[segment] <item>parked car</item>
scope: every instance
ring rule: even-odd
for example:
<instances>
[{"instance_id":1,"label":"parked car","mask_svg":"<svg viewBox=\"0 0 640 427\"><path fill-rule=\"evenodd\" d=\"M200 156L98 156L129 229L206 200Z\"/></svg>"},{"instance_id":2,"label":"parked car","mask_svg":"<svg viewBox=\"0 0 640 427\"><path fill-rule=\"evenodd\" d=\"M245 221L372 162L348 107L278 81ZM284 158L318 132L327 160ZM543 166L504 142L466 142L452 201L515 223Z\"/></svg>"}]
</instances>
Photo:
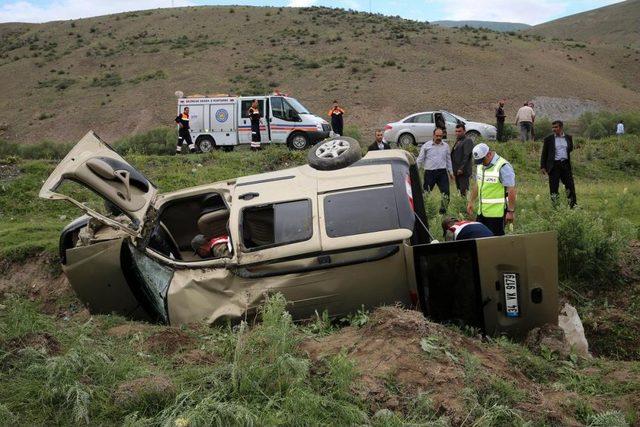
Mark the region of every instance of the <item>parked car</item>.
<instances>
[{"instance_id":1,"label":"parked car","mask_svg":"<svg viewBox=\"0 0 640 427\"><path fill-rule=\"evenodd\" d=\"M437 123L439 123L446 128L446 133L450 138L455 136L455 126L459 123L465 124L467 136L474 140L479 137L489 140L496 140L497 130L493 125L470 121L458 115L445 111L430 111L426 112L416 113L408 116L399 121L387 124L384 128L384 141L391 143L395 143L401 146L406 146L412 144L416 145L421 144L431 139Z\"/></svg>"},{"instance_id":2,"label":"parked car","mask_svg":"<svg viewBox=\"0 0 640 427\"><path fill-rule=\"evenodd\" d=\"M63 270L75 292L92 313L117 313L133 318L175 324L206 320L237 319L253 312L267 293L281 292L290 303L289 310L295 319L308 319L325 310L333 317L341 317L358 309L398 303L408 307L419 307L438 320L461 321L494 333L520 335L533 326L557 321L557 251L554 232L433 244L424 207L418 172L413 156L402 149L370 152L362 159L358 142L350 138L338 137L321 142L310 150L308 165L197 186L161 195L156 186L91 131L70 151L44 183L39 197L68 200L86 213L65 227L60 238L60 258ZM190 241L197 233L211 238L227 234L231 240L228 256L202 258L191 249ZM110 209L102 213L91 200L78 200L80 192L63 193L67 180L81 184L109 203Z\"/></svg>"}]
</instances>

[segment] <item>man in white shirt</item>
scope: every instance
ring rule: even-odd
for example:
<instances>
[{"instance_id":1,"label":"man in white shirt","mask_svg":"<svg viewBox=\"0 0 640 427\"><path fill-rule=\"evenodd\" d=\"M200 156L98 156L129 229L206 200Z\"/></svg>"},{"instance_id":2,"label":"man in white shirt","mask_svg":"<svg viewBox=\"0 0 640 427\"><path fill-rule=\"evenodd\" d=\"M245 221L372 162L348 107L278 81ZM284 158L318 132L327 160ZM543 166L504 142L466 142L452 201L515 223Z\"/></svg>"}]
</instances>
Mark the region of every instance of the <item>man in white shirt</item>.
<instances>
[{"instance_id":1,"label":"man in white shirt","mask_svg":"<svg viewBox=\"0 0 640 427\"><path fill-rule=\"evenodd\" d=\"M625 131L624 124L622 120L621 120L617 123L616 130L616 134L618 137L619 140L621 136L624 135Z\"/></svg>"},{"instance_id":2,"label":"man in white shirt","mask_svg":"<svg viewBox=\"0 0 640 427\"><path fill-rule=\"evenodd\" d=\"M522 142L528 141L532 136L533 127L533 123L535 119L535 114L534 110L530 106L527 101L518 111L516 117L515 124L520 127L520 138Z\"/></svg>"},{"instance_id":3,"label":"man in white shirt","mask_svg":"<svg viewBox=\"0 0 640 427\"><path fill-rule=\"evenodd\" d=\"M443 130L437 127L433 133L433 139L422 145L417 161L418 167L423 167L425 171L424 180L424 190L429 192L437 185L442 195L440 213L444 214L448 205L450 193L449 183L449 179L454 179L449 145L443 141Z\"/></svg>"}]
</instances>

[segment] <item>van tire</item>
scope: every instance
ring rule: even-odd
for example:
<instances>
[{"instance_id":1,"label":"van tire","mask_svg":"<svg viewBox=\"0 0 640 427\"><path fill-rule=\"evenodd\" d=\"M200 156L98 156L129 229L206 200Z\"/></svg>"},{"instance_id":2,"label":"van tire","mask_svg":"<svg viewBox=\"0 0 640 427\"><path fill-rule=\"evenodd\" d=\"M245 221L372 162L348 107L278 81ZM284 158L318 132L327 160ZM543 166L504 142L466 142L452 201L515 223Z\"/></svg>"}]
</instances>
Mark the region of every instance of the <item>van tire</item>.
<instances>
[{"instance_id":1,"label":"van tire","mask_svg":"<svg viewBox=\"0 0 640 427\"><path fill-rule=\"evenodd\" d=\"M398 138L398 146L403 147L411 145L416 145L416 141L414 136L412 134L408 133L402 133Z\"/></svg>"},{"instance_id":2,"label":"van tire","mask_svg":"<svg viewBox=\"0 0 640 427\"><path fill-rule=\"evenodd\" d=\"M208 153L212 151L216 148L216 145L214 139L210 136L201 136L196 139L196 145L199 151L200 152L204 153Z\"/></svg>"},{"instance_id":3,"label":"van tire","mask_svg":"<svg viewBox=\"0 0 640 427\"><path fill-rule=\"evenodd\" d=\"M359 142L353 138L341 136L336 136L322 141L311 148L308 153L308 164L314 169L327 171L341 169L347 167L361 159L362 153Z\"/></svg>"},{"instance_id":4,"label":"van tire","mask_svg":"<svg viewBox=\"0 0 640 427\"><path fill-rule=\"evenodd\" d=\"M308 136L304 133L300 132L293 132L288 138L287 144L290 149L300 151L307 149L310 145Z\"/></svg>"}]
</instances>

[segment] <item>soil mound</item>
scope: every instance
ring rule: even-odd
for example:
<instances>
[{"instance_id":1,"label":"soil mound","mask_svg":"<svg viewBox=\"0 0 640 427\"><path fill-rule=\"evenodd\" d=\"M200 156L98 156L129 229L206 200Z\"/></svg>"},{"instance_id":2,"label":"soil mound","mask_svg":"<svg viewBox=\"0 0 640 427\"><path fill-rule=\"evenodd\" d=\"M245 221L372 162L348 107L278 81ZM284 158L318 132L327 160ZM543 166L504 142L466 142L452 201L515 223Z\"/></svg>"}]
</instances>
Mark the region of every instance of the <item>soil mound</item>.
<instances>
[{"instance_id":1,"label":"soil mound","mask_svg":"<svg viewBox=\"0 0 640 427\"><path fill-rule=\"evenodd\" d=\"M9 353L18 353L27 348L34 349L48 356L53 356L61 353L61 346L59 341L52 335L48 333L36 333L32 332L16 338L9 340L6 344L2 345Z\"/></svg>"},{"instance_id":2,"label":"soil mound","mask_svg":"<svg viewBox=\"0 0 640 427\"><path fill-rule=\"evenodd\" d=\"M145 341L145 346L147 350L156 353L167 355L171 355L181 351L195 344L195 339L189 335L176 328L167 328L148 337Z\"/></svg>"},{"instance_id":3,"label":"soil mound","mask_svg":"<svg viewBox=\"0 0 640 427\"><path fill-rule=\"evenodd\" d=\"M147 402L166 402L172 399L176 393L176 388L173 382L167 376L151 376L136 379L122 383L116 389L113 396L114 402L118 405L125 407L135 407Z\"/></svg>"}]
</instances>

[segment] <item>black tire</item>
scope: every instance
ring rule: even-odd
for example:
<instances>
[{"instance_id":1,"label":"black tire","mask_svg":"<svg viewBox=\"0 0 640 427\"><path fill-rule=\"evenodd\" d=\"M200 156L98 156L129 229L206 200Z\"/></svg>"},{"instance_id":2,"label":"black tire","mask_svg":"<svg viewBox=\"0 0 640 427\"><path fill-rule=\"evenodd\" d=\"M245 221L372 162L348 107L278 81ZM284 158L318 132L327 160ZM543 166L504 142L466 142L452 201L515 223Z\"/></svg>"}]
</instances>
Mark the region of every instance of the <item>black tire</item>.
<instances>
[{"instance_id":1,"label":"black tire","mask_svg":"<svg viewBox=\"0 0 640 427\"><path fill-rule=\"evenodd\" d=\"M404 147L410 145L416 145L415 137L412 134L408 133L402 133L398 138L398 146Z\"/></svg>"},{"instance_id":2,"label":"black tire","mask_svg":"<svg viewBox=\"0 0 640 427\"><path fill-rule=\"evenodd\" d=\"M323 140L311 148L308 153L308 164L315 169L327 171L341 169L347 167L361 159L362 153L359 142L353 138L341 136L337 136Z\"/></svg>"},{"instance_id":3,"label":"black tire","mask_svg":"<svg viewBox=\"0 0 640 427\"><path fill-rule=\"evenodd\" d=\"M214 139L210 136L202 136L197 138L196 143L197 149L198 147L199 152L204 153L208 153L212 151L216 148L216 145Z\"/></svg>"},{"instance_id":4,"label":"black tire","mask_svg":"<svg viewBox=\"0 0 640 427\"><path fill-rule=\"evenodd\" d=\"M478 138L482 135L478 132L473 130L466 132L465 136L469 138L473 141L475 142L477 138Z\"/></svg>"},{"instance_id":5,"label":"black tire","mask_svg":"<svg viewBox=\"0 0 640 427\"><path fill-rule=\"evenodd\" d=\"M299 132L293 132L288 138L287 144L290 149L300 151L307 149L310 145L309 138L305 133Z\"/></svg>"},{"instance_id":6,"label":"black tire","mask_svg":"<svg viewBox=\"0 0 640 427\"><path fill-rule=\"evenodd\" d=\"M223 151L226 152L232 152L234 150L234 146L222 146Z\"/></svg>"}]
</instances>

